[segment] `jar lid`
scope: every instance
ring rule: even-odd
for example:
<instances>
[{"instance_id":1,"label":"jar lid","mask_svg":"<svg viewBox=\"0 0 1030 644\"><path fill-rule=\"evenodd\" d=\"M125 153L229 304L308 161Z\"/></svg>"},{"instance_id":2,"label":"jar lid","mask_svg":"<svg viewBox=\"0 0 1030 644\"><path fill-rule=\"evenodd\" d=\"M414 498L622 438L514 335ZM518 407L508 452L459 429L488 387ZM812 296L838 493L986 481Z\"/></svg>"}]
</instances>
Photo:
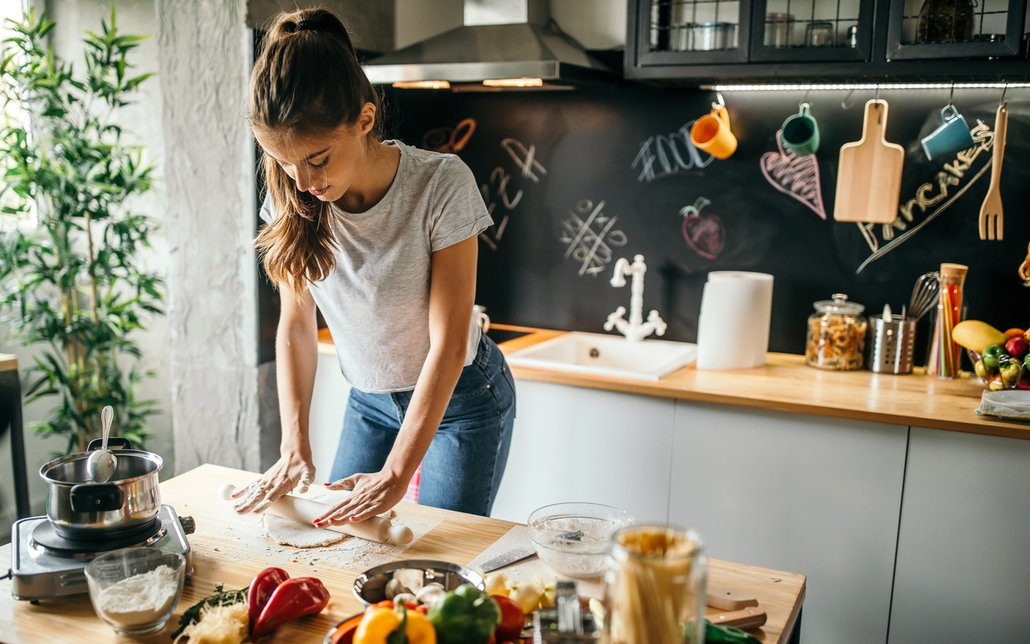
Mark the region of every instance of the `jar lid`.
<instances>
[{"instance_id":1,"label":"jar lid","mask_svg":"<svg viewBox=\"0 0 1030 644\"><path fill-rule=\"evenodd\" d=\"M848 301L848 295L841 293L836 293L831 296L831 300L818 301L814 303L815 310L824 313L851 314L859 314L865 309L864 305L857 303Z\"/></svg>"}]
</instances>

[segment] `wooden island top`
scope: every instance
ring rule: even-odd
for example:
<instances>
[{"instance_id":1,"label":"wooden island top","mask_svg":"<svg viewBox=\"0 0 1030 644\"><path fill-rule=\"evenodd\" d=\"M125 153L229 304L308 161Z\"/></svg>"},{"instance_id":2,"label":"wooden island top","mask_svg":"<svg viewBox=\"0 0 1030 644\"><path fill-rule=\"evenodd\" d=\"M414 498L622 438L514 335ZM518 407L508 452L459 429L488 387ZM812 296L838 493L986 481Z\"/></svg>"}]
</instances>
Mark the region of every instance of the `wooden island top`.
<instances>
[{"instance_id":1,"label":"wooden island top","mask_svg":"<svg viewBox=\"0 0 1030 644\"><path fill-rule=\"evenodd\" d=\"M1030 424L980 416L975 412L985 387L967 373L954 380L938 379L919 369L908 375L879 374L868 371L828 371L806 366L802 355L769 352L765 366L749 369L721 370L699 370L691 365L657 381L571 373L512 366L513 375L522 379L651 396L760 409L927 428L1030 440ZM508 331L523 331L529 334L499 344L506 355L558 336L567 332L493 323L492 328ZM320 331L320 351L334 355L335 350L328 332Z\"/></svg>"},{"instance_id":2,"label":"wooden island top","mask_svg":"<svg viewBox=\"0 0 1030 644\"><path fill-rule=\"evenodd\" d=\"M316 643L339 621L362 610L351 592L352 581L368 567L355 560L345 564L330 555L332 548L320 549L316 557L306 553L290 559L289 548L271 545L263 536L234 534L235 515L218 496L217 489L224 483L240 485L253 480L256 474L213 465L205 465L161 483L162 501L196 520L196 533L189 535L195 572L188 582L168 628L142 641L166 643L184 610L212 593L216 584L224 584L227 589L246 587L257 572L269 565L282 565L292 577L318 576L331 592L331 603L320 615L291 622L279 628L269 642ZM0 581L0 642L139 642L119 637L94 614L87 594L42 601L39 605L13 599L10 580ZM399 518L411 525L433 526L425 532L416 531L416 540L397 559L440 559L465 565L517 525L509 522L403 503L395 508ZM805 594L806 579L803 575L709 559L709 585L755 596L768 615L767 624L752 633L765 642L785 642L797 623ZM11 544L0 547L0 568L6 569L10 566Z\"/></svg>"}]
</instances>

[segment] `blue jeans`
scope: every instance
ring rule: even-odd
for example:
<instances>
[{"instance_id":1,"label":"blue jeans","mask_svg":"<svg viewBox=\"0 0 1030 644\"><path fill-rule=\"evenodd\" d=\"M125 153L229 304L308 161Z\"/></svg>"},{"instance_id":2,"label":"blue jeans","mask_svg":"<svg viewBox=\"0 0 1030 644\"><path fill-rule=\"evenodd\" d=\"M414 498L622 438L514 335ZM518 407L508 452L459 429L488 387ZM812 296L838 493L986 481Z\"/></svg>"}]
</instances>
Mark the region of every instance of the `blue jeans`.
<instances>
[{"instance_id":1,"label":"blue jeans","mask_svg":"<svg viewBox=\"0 0 1030 644\"><path fill-rule=\"evenodd\" d=\"M504 471L509 451L515 414L515 391L513 378L503 355L494 342L483 334L474 361L462 371L442 420L423 460L419 496L419 504L485 516L489 515ZM366 393L352 388L330 479L338 480L356 473L369 473L381 470L396 439L412 396L412 391L381 394Z\"/></svg>"}]
</instances>

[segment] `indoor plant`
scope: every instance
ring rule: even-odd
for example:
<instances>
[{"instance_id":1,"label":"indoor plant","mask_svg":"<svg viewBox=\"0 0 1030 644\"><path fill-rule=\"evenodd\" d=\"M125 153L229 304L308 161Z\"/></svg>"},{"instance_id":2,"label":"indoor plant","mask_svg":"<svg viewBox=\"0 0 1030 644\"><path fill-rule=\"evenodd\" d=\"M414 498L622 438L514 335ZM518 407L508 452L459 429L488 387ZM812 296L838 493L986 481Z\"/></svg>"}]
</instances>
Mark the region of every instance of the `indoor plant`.
<instances>
[{"instance_id":1,"label":"indoor plant","mask_svg":"<svg viewBox=\"0 0 1030 644\"><path fill-rule=\"evenodd\" d=\"M113 6L108 20L102 20L100 33L86 32L83 70L58 59L46 37L55 23L31 10L19 21L8 20L0 65L5 116L18 107L28 111L30 125L7 117L0 124L1 217L9 220L35 212L36 226L8 226L0 238L0 311L7 326L31 345L39 346L27 375L27 402L44 396L57 398L49 418L35 427L42 433L66 437L69 451L84 450L90 438L99 434L99 410L110 403L116 412L113 432L139 443L146 434L146 419L157 411L153 402L135 398L136 385L149 374L140 366L140 350L132 335L143 328L147 314L162 314L161 278L143 267L139 253L156 227L151 218L131 211L131 199L150 190L152 167L142 161L142 148L124 142L122 129L112 118L150 74L129 76L128 54L144 37L119 34Z\"/></svg>"}]
</instances>

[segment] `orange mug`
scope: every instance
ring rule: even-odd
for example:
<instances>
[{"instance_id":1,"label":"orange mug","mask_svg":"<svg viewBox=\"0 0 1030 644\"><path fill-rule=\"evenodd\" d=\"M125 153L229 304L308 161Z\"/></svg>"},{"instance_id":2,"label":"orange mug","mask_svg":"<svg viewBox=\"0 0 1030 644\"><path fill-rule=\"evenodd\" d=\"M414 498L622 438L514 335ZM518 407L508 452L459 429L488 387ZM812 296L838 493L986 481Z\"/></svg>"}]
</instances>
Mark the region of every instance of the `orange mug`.
<instances>
[{"instance_id":1,"label":"orange mug","mask_svg":"<svg viewBox=\"0 0 1030 644\"><path fill-rule=\"evenodd\" d=\"M737 140L730 128L730 120L728 112L725 106L713 106L712 112L698 119L690 129L690 139L695 147L706 152L719 159L725 159L731 156L737 148Z\"/></svg>"}]
</instances>

